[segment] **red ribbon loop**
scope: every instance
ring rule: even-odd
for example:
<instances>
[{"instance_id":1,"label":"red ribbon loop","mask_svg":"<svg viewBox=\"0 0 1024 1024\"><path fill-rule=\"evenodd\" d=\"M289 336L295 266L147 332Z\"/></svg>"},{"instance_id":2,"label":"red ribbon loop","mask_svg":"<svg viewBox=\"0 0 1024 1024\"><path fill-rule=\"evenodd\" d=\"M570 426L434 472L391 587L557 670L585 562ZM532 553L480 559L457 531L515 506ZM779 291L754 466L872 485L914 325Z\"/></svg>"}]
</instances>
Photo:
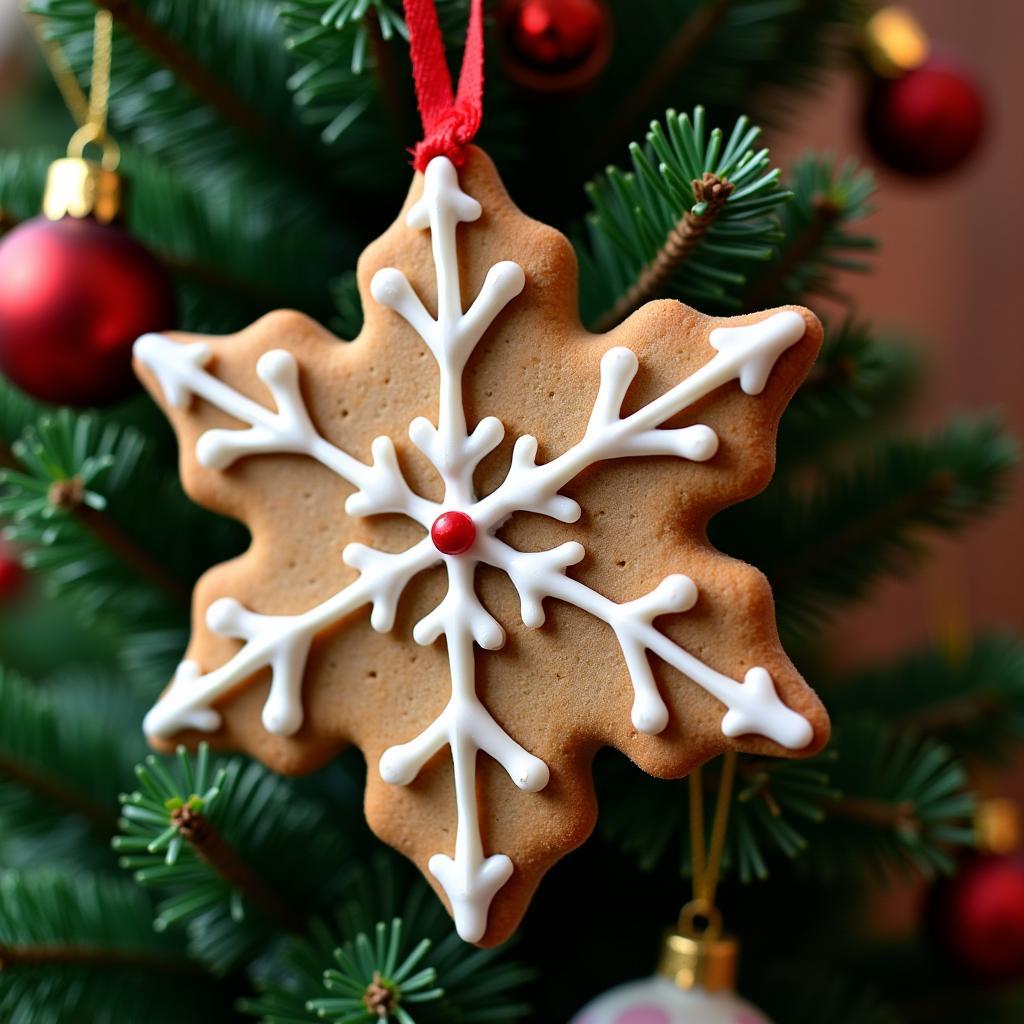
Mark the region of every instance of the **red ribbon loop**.
<instances>
[{"instance_id":1,"label":"red ribbon loop","mask_svg":"<svg viewBox=\"0 0 1024 1024\"><path fill-rule=\"evenodd\" d=\"M444 154L458 166L464 162L464 147L470 143L478 131L482 117L484 42L482 0L471 0L470 15L457 93L453 95L452 84L434 0L404 0L417 101L424 130L424 139L413 148L413 166L422 172L433 157Z\"/></svg>"}]
</instances>

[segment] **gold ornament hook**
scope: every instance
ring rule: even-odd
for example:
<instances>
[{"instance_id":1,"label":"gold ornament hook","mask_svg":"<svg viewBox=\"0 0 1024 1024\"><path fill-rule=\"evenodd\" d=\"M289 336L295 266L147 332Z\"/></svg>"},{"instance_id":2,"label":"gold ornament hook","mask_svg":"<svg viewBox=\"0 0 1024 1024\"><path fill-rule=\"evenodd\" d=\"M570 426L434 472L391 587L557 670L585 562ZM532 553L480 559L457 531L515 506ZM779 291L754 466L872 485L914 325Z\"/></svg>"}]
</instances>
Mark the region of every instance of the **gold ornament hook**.
<instances>
[{"instance_id":1,"label":"gold ornament hook","mask_svg":"<svg viewBox=\"0 0 1024 1024\"><path fill-rule=\"evenodd\" d=\"M85 159L85 149L91 144L98 144L102 150L102 157L101 162L104 169L111 172L116 170L119 165L121 156L119 145L113 137L109 135L101 125L93 122L87 122L75 131L68 143L67 154L68 159Z\"/></svg>"}]
</instances>

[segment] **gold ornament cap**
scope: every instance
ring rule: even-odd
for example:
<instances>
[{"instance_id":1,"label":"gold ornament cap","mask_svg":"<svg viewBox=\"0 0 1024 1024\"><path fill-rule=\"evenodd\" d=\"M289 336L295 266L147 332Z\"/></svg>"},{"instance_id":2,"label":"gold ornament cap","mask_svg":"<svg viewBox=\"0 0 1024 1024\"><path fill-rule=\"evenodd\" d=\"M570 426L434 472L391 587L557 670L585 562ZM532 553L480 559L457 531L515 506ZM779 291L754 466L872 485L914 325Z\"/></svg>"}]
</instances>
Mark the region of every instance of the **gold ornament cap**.
<instances>
[{"instance_id":1,"label":"gold ornament cap","mask_svg":"<svg viewBox=\"0 0 1024 1024\"><path fill-rule=\"evenodd\" d=\"M864 29L864 51L866 59L876 74L888 78L895 78L923 64L929 56L930 45L928 37L920 23L911 11L904 7L894 5L881 8L868 19Z\"/></svg>"},{"instance_id":2,"label":"gold ornament cap","mask_svg":"<svg viewBox=\"0 0 1024 1024\"><path fill-rule=\"evenodd\" d=\"M977 848L984 853L994 855L1003 855L1016 852L1024 846L1024 830L1022 830L1021 812L1017 802L1008 798L987 798L980 802L975 813L975 831Z\"/></svg>"},{"instance_id":3,"label":"gold ornament cap","mask_svg":"<svg viewBox=\"0 0 1024 1024\"><path fill-rule=\"evenodd\" d=\"M77 131L69 143L67 156L52 163L49 168L43 201L43 215L50 220L58 220L65 216L79 218L92 217L103 224L117 220L121 212L124 188L122 179L116 170L119 160L119 152L115 142L108 136L101 139L95 126L88 124ZM102 163L84 158L85 147L92 142L101 143L103 151Z\"/></svg>"},{"instance_id":4,"label":"gold ornament cap","mask_svg":"<svg viewBox=\"0 0 1024 1024\"><path fill-rule=\"evenodd\" d=\"M717 910L701 906L698 900L686 906L681 913L677 930L666 935L657 972L683 989L701 988L709 992L734 991L739 957L739 942L732 936L722 932L720 915ZM708 923L702 932L697 928L699 918Z\"/></svg>"}]
</instances>

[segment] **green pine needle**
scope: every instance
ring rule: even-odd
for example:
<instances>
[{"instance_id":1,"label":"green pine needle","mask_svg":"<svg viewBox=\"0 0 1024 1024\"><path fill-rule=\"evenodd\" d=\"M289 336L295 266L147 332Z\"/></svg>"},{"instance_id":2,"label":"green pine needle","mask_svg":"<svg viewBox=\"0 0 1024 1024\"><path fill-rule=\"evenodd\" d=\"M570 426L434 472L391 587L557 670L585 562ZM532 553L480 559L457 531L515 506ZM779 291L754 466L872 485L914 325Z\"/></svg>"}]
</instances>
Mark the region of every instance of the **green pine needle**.
<instances>
[{"instance_id":1,"label":"green pine needle","mask_svg":"<svg viewBox=\"0 0 1024 1024\"><path fill-rule=\"evenodd\" d=\"M334 823L338 814L311 797L299 797L293 785L256 764L237 758L212 760L204 743L194 757L180 747L172 763L152 755L135 768L139 789L122 797L121 835L113 841L121 863L140 885L155 888L161 895L154 924L160 930L187 926L192 952L219 974L253 957L278 933L301 928L304 917L329 897L350 854L350 842ZM183 807L202 818L198 821L180 816Z\"/></svg>"},{"instance_id":2,"label":"green pine needle","mask_svg":"<svg viewBox=\"0 0 1024 1024\"><path fill-rule=\"evenodd\" d=\"M635 144L630 147L632 170L626 173L613 166L586 187L593 211L587 219L587 243L581 250L581 303L585 322L616 321L648 299L665 297L678 298L700 307L739 308L748 263L770 260L780 237L776 210L791 196L779 187L780 172L772 167L767 150L755 148L761 131L741 117L727 135L720 129L707 130L703 108L697 107L692 116L668 111L664 125L653 121L644 147ZM700 194L705 176L711 176L726 188L727 197L711 206Z\"/></svg>"},{"instance_id":3,"label":"green pine needle","mask_svg":"<svg viewBox=\"0 0 1024 1024\"><path fill-rule=\"evenodd\" d=\"M462 942L433 892L408 863L389 851L380 851L354 865L330 919L313 920L307 937L291 939L271 962L261 965L259 980L260 996L243 1002L243 1009L267 1024L310 1024L317 1021L369 1024L383 1019L401 1024L509 1024L529 1018L529 1010L521 1001L522 988L533 974L507 958L507 950L474 948ZM371 1013L366 996L374 997L387 1014Z\"/></svg>"},{"instance_id":4,"label":"green pine needle","mask_svg":"<svg viewBox=\"0 0 1024 1024\"><path fill-rule=\"evenodd\" d=\"M955 532L994 506L1005 494L1010 472L1017 462L1017 447L995 421L984 419L956 421L931 439L888 438L854 460L825 469L809 488L802 482L779 477L761 497L724 512L711 523L711 536L717 547L762 569L773 584L782 632L794 638L814 633L831 609L862 597L882 575L903 570L909 560L920 554L928 531Z\"/></svg>"},{"instance_id":5,"label":"green pine needle","mask_svg":"<svg viewBox=\"0 0 1024 1024\"><path fill-rule=\"evenodd\" d=\"M228 1010L224 996L188 962L181 947L170 937L154 932L150 924L151 909L146 895L128 882L118 879L64 871L35 870L0 872L0 1018L7 1024L67 1024L71 1021L148 1022L155 1024L180 1024L184 1014L191 1021L223 1024Z\"/></svg>"},{"instance_id":6,"label":"green pine needle","mask_svg":"<svg viewBox=\"0 0 1024 1024\"><path fill-rule=\"evenodd\" d=\"M987 760L1004 758L1024 736L1024 645L1018 637L1000 632L972 638L964 651L930 648L911 652L891 663L868 667L836 681L828 689L829 706L838 714L877 713L907 730L938 738L963 756Z\"/></svg>"}]
</instances>

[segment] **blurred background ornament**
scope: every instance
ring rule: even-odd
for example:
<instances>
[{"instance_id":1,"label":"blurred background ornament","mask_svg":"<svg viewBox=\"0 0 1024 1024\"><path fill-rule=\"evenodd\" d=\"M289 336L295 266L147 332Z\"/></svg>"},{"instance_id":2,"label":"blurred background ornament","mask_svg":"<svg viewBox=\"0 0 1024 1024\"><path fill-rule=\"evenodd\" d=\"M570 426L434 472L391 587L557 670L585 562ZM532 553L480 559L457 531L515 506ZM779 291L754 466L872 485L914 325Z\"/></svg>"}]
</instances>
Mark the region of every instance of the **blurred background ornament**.
<instances>
[{"instance_id":1,"label":"blurred background ornament","mask_svg":"<svg viewBox=\"0 0 1024 1024\"><path fill-rule=\"evenodd\" d=\"M582 90L598 76L607 63L612 51L612 18L604 0L504 0L499 6L497 17L506 70L518 84L537 92L569 92Z\"/></svg>"},{"instance_id":2,"label":"blurred background ornament","mask_svg":"<svg viewBox=\"0 0 1024 1024\"><path fill-rule=\"evenodd\" d=\"M16 599L21 593L27 577L26 573L15 550L0 537L0 605L9 603Z\"/></svg>"},{"instance_id":3,"label":"blurred background ornament","mask_svg":"<svg viewBox=\"0 0 1024 1024\"><path fill-rule=\"evenodd\" d=\"M714 903L721 871L737 762L736 753L727 753L723 758L710 840L706 842L702 768L695 769L688 778L690 815L689 827L692 855L693 899L682 908L676 930L665 935L657 973L652 977L622 984L597 997L572 1018L571 1024L772 1024L761 1012L737 996L734 991L739 957L739 944L736 938L723 932L721 915Z\"/></svg>"},{"instance_id":4,"label":"blurred background ornament","mask_svg":"<svg viewBox=\"0 0 1024 1024\"><path fill-rule=\"evenodd\" d=\"M977 819L978 851L965 856L956 875L937 884L930 894L926 914L929 936L942 958L973 979L996 984L1007 984L1024 980L1024 854L1019 807L1013 801L1003 798L986 800L980 805Z\"/></svg>"},{"instance_id":5,"label":"blurred background ornament","mask_svg":"<svg viewBox=\"0 0 1024 1024\"><path fill-rule=\"evenodd\" d=\"M867 21L864 37L864 53L871 75L864 115L866 137L878 157L893 170L919 177L935 176L958 168L976 151L984 135L987 118L986 103L974 76L949 55L935 55L924 29L909 11L900 7L883 7Z\"/></svg>"},{"instance_id":6,"label":"blurred background ornament","mask_svg":"<svg viewBox=\"0 0 1024 1024\"><path fill-rule=\"evenodd\" d=\"M41 215L11 229L0 243L0 372L33 398L48 402L75 405L103 405L125 397L137 388L131 368L131 345L142 332L174 326L176 301L170 276L160 263L120 225L124 185L117 171L120 153L105 124L110 68L111 19L107 11L97 14L91 99L86 101L66 66L56 62L52 47L44 50L72 111L82 123L69 143L67 156L50 165ZM102 148L101 162L84 158L90 144Z\"/></svg>"}]
</instances>

